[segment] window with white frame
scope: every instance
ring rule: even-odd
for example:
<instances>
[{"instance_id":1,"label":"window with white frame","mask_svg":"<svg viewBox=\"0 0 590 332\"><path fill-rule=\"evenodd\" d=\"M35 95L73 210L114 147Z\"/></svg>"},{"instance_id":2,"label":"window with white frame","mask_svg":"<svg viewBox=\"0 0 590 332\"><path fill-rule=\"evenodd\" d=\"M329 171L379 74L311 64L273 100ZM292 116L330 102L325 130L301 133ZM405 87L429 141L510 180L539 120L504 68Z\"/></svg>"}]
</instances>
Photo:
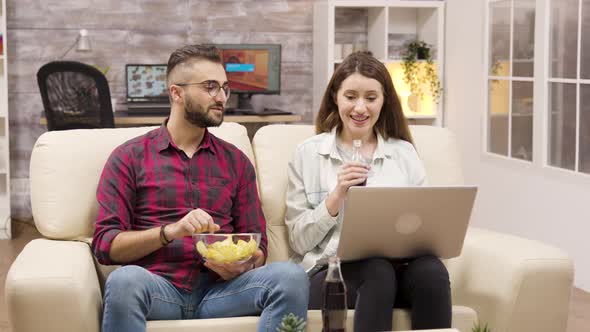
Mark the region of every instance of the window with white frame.
<instances>
[{"instance_id":1,"label":"window with white frame","mask_svg":"<svg viewBox=\"0 0 590 332\"><path fill-rule=\"evenodd\" d=\"M487 152L513 158L531 161L533 157L533 93L535 56L534 52L535 38L535 0L489 0L488 5L488 37L487 100Z\"/></svg>"},{"instance_id":2,"label":"window with white frame","mask_svg":"<svg viewBox=\"0 0 590 332\"><path fill-rule=\"evenodd\" d=\"M488 0L487 15L487 65L486 85L487 91L486 152L510 158L525 160L552 167L590 175L590 0ZM535 15L548 20L544 34L536 38L544 38L544 54L535 54ZM533 108L533 93L535 84L542 84L543 97L534 99L546 101ZM535 76L534 65L536 61L547 62L547 68ZM540 126L534 131L542 135L533 141L533 126ZM542 156L533 156L533 150L541 152ZM543 121L533 121L535 116Z\"/></svg>"},{"instance_id":3,"label":"window with white frame","mask_svg":"<svg viewBox=\"0 0 590 332\"><path fill-rule=\"evenodd\" d=\"M550 0L550 23L548 51L548 77L547 88L548 100L547 165L584 173L590 174L590 0Z\"/></svg>"}]
</instances>

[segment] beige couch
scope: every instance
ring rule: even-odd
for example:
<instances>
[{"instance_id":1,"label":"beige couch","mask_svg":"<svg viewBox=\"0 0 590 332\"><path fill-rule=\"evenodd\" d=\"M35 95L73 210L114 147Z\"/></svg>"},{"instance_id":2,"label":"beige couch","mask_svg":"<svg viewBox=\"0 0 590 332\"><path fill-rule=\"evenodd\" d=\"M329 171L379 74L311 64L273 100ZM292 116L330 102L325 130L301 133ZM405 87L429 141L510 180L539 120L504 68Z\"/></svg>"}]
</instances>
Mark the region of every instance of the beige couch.
<instances>
[{"instance_id":1,"label":"beige couch","mask_svg":"<svg viewBox=\"0 0 590 332\"><path fill-rule=\"evenodd\" d=\"M97 211L95 191L104 162L114 147L153 128L78 130L45 133L36 141L31 160L31 194L33 213L36 225L45 238L32 241L27 245L11 267L6 280L6 297L10 320L16 332L35 331L99 331L102 302L102 287L107 274L113 268L97 266L88 245ZM537 242L471 227L461 256L445 262L450 272L453 298L453 327L463 332L469 332L476 321L488 323L495 332L565 332L573 273L572 261L560 250ZM244 126L233 123L226 123L212 132L242 149L256 165L263 209L268 223L269 261L287 260L289 253L286 228L284 224L287 165L297 143L313 134L313 127L302 125L272 125L261 128L250 145ZM420 154L425 164L431 185L457 184L462 182L460 162L453 136L444 128L414 126L412 130ZM175 321L154 321L148 323L148 331L255 331L258 317ZM410 330L408 311L395 309L394 314L394 330ZM309 311L308 331L320 331L321 317L319 311ZM351 327L353 313L348 315Z\"/></svg>"}]
</instances>

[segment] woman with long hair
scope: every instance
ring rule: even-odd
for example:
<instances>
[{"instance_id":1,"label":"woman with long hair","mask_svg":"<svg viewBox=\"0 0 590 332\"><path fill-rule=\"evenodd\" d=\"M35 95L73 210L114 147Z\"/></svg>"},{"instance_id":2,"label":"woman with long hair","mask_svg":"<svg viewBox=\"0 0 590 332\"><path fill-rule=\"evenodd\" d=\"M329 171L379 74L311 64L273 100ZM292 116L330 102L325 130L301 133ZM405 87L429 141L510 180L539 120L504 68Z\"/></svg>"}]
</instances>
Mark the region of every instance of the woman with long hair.
<instances>
[{"instance_id":1,"label":"woman with long hair","mask_svg":"<svg viewBox=\"0 0 590 332\"><path fill-rule=\"evenodd\" d=\"M347 57L335 71L325 91L316 122L316 135L304 141L297 147L293 161L289 164L286 219L291 246L295 253L293 259L308 271L316 267L317 261L336 255L342 219L342 207L348 188L366 183L367 186L419 186L425 183L426 176L424 167L414 147L411 133L389 73L384 65L368 52L355 52ZM347 289L348 307L355 310L354 330L365 332L391 330L393 306L411 309L412 329L450 328L451 324L451 296L448 272L442 262L435 256L424 256L416 258L391 260L379 257L373 257L353 262L342 263L341 270ZM325 268L310 276L310 309L319 309L322 303L321 288L327 272ZM354 139L362 142L360 153L367 162L349 161Z\"/></svg>"}]
</instances>

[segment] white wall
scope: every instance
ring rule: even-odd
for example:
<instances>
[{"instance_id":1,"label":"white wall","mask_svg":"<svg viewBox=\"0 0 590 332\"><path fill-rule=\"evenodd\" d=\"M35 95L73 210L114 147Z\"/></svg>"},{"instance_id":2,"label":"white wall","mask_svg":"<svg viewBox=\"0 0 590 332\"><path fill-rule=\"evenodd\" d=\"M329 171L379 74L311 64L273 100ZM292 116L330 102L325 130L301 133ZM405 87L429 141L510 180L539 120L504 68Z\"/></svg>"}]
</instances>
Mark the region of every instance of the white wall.
<instances>
[{"instance_id":1,"label":"white wall","mask_svg":"<svg viewBox=\"0 0 590 332\"><path fill-rule=\"evenodd\" d=\"M575 260L575 285L590 292L590 262L586 253L590 252L590 179L520 162L501 160L482 154L482 119L485 107L484 103L483 64L485 0L447 0L446 17L446 64L445 73L446 77L445 124L458 135L464 159L466 181L480 185L472 222L477 226L514 234L548 243L563 249Z\"/></svg>"}]
</instances>

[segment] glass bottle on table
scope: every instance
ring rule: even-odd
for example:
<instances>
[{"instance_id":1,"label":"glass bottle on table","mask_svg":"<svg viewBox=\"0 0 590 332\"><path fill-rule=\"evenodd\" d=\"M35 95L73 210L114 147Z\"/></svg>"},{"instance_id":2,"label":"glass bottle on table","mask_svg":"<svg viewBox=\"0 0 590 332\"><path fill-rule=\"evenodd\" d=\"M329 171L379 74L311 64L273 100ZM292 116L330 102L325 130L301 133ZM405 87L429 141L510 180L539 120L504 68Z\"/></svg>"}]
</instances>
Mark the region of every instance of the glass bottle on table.
<instances>
[{"instance_id":1,"label":"glass bottle on table","mask_svg":"<svg viewBox=\"0 0 590 332\"><path fill-rule=\"evenodd\" d=\"M346 287L341 272L340 265L340 261L338 257L330 257L328 261L328 269L324 283L322 293L323 297L322 310L322 315L323 325L322 332L346 332L346 326L347 305L346 296Z\"/></svg>"}]
</instances>

